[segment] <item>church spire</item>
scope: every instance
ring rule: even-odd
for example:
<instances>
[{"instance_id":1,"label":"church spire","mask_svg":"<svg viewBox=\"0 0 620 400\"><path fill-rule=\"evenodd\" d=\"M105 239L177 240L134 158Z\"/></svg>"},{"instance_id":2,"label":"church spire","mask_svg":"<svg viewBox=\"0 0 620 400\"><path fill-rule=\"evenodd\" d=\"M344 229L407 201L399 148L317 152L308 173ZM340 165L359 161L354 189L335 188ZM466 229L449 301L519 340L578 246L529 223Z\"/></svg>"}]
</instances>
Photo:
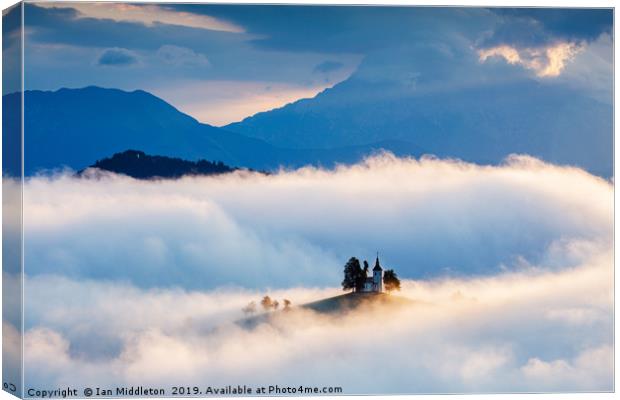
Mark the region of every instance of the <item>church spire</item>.
<instances>
[{"instance_id":1,"label":"church spire","mask_svg":"<svg viewBox=\"0 0 620 400\"><path fill-rule=\"evenodd\" d=\"M373 271L381 271L383 270L381 266L379 260L378 253L377 251L377 256L375 265L373 269Z\"/></svg>"}]
</instances>

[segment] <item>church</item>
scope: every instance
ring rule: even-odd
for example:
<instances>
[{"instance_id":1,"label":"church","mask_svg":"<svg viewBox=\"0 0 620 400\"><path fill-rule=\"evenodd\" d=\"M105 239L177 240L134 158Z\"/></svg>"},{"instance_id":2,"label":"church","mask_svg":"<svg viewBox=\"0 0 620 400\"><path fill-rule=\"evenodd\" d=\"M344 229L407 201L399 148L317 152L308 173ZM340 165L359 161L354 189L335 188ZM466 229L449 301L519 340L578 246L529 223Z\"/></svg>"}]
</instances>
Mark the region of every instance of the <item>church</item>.
<instances>
[{"instance_id":1,"label":"church","mask_svg":"<svg viewBox=\"0 0 620 400\"><path fill-rule=\"evenodd\" d=\"M379 293L383 292L383 275L384 271L380 264L379 259L377 254L375 265L372 271L372 276L366 276L361 292L368 293L374 292ZM364 270L364 274L368 275L368 271Z\"/></svg>"}]
</instances>

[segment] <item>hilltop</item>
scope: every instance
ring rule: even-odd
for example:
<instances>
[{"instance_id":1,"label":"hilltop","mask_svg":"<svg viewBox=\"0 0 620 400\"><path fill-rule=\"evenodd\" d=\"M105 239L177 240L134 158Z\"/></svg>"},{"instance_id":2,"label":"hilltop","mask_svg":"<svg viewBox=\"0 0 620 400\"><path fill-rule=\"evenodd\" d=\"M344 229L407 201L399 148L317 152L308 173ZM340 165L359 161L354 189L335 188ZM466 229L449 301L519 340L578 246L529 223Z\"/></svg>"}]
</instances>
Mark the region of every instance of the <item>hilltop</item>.
<instances>
[{"instance_id":1,"label":"hilltop","mask_svg":"<svg viewBox=\"0 0 620 400\"><path fill-rule=\"evenodd\" d=\"M178 178L189 175L215 175L232 172L239 169L226 165L220 161L212 162L207 160L189 161L174 157L158 156L149 155L141 151L133 150L129 150L115 154L111 157L99 160L88 168L93 168L125 175L138 179L153 179L157 178L170 179ZM80 171L81 176L86 171Z\"/></svg>"},{"instance_id":2,"label":"hilltop","mask_svg":"<svg viewBox=\"0 0 620 400\"><path fill-rule=\"evenodd\" d=\"M330 314L345 313L356 309L360 307L373 306L383 306L398 307L414 303L406 298L391 294L383 293L373 293L353 292L305 304L299 307L325 314Z\"/></svg>"},{"instance_id":3,"label":"hilltop","mask_svg":"<svg viewBox=\"0 0 620 400\"><path fill-rule=\"evenodd\" d=\"M301 310L310 310L318 313L324 315L334 316L339 314L343 315L350 312L372 307L399 308L416 303L409 299L396 295L384 293L366 293L352 292L300 305L287 310L282 310L271 312L267 312L238 320L236 323L245 328L253 328L262 323L268 323L272 317L286 315L286 313L294 313Z\"/></svg>"}]
</instances>

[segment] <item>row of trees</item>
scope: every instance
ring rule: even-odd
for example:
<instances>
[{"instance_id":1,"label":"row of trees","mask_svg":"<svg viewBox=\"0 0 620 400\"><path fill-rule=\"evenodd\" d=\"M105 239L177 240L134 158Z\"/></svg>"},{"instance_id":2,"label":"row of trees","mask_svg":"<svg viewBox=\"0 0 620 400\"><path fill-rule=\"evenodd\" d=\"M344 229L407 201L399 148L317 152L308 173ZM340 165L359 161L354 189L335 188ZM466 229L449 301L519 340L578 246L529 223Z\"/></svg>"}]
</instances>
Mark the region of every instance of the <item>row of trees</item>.
<instances>
[{"instance_id":1,"label":"row of trees","mask_svg":"<svg viewBox=\"0 0 620 400\"><path fill-rule=\"evenodd\" d=\"M266 295L261 299L260 304L264 311L278 310L280 307L280 302ZM255 301L252 301L242 308L242 311L247 315L251 315L257 312L257 305ZM282 299L282 308L287 311L291 306L291 301L287 299Z\"/></svg>"},{"instance_id":2,"label":"row of trees","mask_svg":"<svg viewBox=\"0 0 620 400\"><path fill-rule=\"evenodd\" d=\"M351 290L359 292L363 289L364 284L369 272L369 264L365 259L363 263L364 267L362 268L359 260L355 257L351 257L344 267L344 278L342 282L342 286L343 290ZM392 269L384 270L383 279L383 284L386 291L400 290L400 281L396 273Z\"/></svg>"}]
</instances>

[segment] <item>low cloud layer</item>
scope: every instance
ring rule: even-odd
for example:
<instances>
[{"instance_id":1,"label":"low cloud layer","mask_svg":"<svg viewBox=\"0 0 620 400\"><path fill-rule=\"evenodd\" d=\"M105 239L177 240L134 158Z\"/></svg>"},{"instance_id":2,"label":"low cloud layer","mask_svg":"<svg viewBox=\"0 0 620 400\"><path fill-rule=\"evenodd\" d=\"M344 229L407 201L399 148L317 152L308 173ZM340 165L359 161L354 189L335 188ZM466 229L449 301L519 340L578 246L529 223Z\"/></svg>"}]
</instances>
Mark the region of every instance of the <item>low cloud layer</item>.
<instances>
[{"instance_id":1,"label":"low cloud layer","mask_svg":"<svg viewBox=\"0 0 620 400\"><path fill-rule=\"evenodd\" d=\"M216 177L147 182L112 175L94 179L79 179L66 175L31 178L24 188L26 281L25 368L26 384L40 387L146 385L168 388L172 385L296 385L341 386L346 394L538 391L608 391L613 389L613 184L575 168L550 165L526 156L513 156L500 166L478 166L453 160L403 159L381 154L360 164L331 171L310 168L267 175L244 172ZM266 294L298 305L342 293L338 287L344 262L351 254L370 259L378 248L385 266L394 268L403 279L401 295L412 302L403 307L362 309L343 315L322 315L303 309L274 315L251 329L235 323L243 317L242 307ZM19 343L14 323L4 320L5 341Z\"/></svg>"},{"instance_id":2,"label":"low cloud layer","mask_svg":"<svg viewBox=\"0 0 620 400\"><path fill-rule=\"evenodd\" d=\"M326 316L303 310L273 314L272 321L247 330L231 322L243 317L240 307L263 293L228 290L202 293L179 290L142 290L130 286L47 277L30 278L26 284L27 299L26 380L42 386L81 386L152 385L156 387L184 384L226 385L230 384L295 386L299 385L342 386L345 393L401 393L607 390L613 389L612 271L609 264L610 253L596 254L584 265L559 272L522 272L477 279L442 279L427 281L405 281L400 295L413 301L405 307L359 310L343 316ZM337 288L320 291L293 288L268 293L276 298L288 297L296 304L338 293Z\"/></svg>"},{"instance_id":3,"label":"low cloud layer","mask_svg":"<svg viewBox=\"0 0 620 400\"><path fill-rule=\"evenodd\" d=\"M145 182L115 175L98 179L78 179L68 176L29 179L24 190L26 271L28 275L55 274L76 278L124 280L141 287L171 287L211 289L225 285L249 288L328 287L340 283L342 267L351 255L372 260L378 250L386 267L393 268L403 277L413 279L442 276L489 275L508 270L527 269L534 265L551 270L575 266L584 260L580 248L610 248L612 241L613 186L608 182L575 168L553 166L528 157L513 157L501 166L478 166L455 161L430 159L416 160L380 155L361 164L332 171L309 168L266 176L247 172L215 177L187 178L175 181Z\"/></svg>"}]
</instances>

